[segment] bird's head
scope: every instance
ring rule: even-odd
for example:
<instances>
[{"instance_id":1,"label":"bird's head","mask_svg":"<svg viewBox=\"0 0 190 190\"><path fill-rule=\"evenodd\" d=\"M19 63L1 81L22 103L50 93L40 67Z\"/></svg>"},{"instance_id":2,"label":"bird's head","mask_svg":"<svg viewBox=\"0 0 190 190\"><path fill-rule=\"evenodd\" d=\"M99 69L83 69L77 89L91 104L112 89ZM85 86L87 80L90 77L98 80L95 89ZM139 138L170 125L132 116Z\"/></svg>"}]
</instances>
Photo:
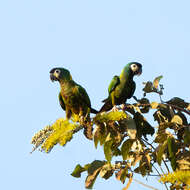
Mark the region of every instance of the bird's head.
<instances>
[{"instance_id":1,"label":"bird's head","mask_svg":"<svg viewBox=\"0 0 190 190\"><path fill-rule=\"evenodd\" d=\"M72 80L72 78L69 71L67 69L61 68L53 68L50 72L50 79L53 81L51 82L57 81L61 82L60 81L68 80Z\"/></svg>"},{"instance_id":2,"label":"bird's head","mask_svg":"<svg viewBox=\"0 0 190 190\"><path fill-rule=\"evenodd\" d=\"M134 77L135 74L136 75L140 76L142 73L142 65L140 63L136 62L131 62L127 64L127 66L132 73Z\"/></svg>"}]
</instances>

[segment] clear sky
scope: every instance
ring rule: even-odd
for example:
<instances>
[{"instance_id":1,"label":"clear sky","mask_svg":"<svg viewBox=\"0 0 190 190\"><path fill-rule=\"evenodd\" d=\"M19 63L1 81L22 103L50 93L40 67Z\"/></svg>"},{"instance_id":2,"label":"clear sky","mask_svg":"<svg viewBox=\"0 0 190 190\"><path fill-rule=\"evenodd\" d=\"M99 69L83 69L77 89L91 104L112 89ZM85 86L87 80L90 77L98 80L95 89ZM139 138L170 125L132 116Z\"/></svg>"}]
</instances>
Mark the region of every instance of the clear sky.
<instances>
[{"instance_id":1,"label":"clear sky","mask_svg":"<svg viewBox=\"0 0 190 190\"><path fill-rule=\"evenodd\" d=\"M161 80L165 88L163 99L167 100L172 97L178 96L190 101L189 95L190 49L190 21L189 0L117 0L39 0L5 0L0 2L0 56L1 72L0 76L1 84L0 104L1 116L1 126L0 139L1 145L0 168L0 189L9 190L15 189L24 190L44 189L48 190L59 189L84 190L85 175L80 179L73 178L70 174L76 165L91 162L95 159L104 159L101 149L96 151L93 144L84 138L82 133L78 133L66 147L56 146L49 155L37 151L29 155L32 148L30 141L33 134L47 125L53 123L57 118L65 116L58 103L59 85L49 80L49 69L58 66L68 68L76 81L85 87L91 99L92 105L98 110L101 106L101 100L107 96L107 88L113 75L119 74L124 66L131 61L137 61L143 64L143 74L136 79L137 89L135 94L139 99L142 95L143 81L151 80L161 74L165 77ZM99 178L94 186L94 190L109 189L120 189L124 186L113 178L107 181ZM149 179L147 183L158 188L162 189L156 179ZM145 190L142 186L132 183L131 189L136 190L140 189ZM137 176L136 179L144 180Z\"/></svg>"}]
</instances>

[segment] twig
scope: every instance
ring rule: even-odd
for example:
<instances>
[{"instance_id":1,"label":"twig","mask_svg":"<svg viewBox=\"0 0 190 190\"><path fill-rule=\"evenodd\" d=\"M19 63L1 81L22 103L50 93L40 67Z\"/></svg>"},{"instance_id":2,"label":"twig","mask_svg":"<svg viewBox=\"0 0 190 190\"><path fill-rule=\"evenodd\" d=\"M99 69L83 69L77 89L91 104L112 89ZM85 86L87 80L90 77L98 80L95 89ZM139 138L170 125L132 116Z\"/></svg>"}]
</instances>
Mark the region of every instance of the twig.
<instances>
[{"instance_id":1,"label":"twig","mask_svg":"<svg viewBox=\"0 0 190 190\"><path fill-rule=\"evenodd\" d=\"M158 105L163 105L170 106L175 109L179 110L186 113L186 114L190 115L190 111L187 110L178 106L171 104L166 103L162 103ZM151 106L151 104L143 104L137 103L139 104L135 104L139 107ZM128 106L130 109L131 105L132 104L128 104L127 106L126 104L125 110L125 112Z\"/></svg>"},{"instance_id":2,"label":"twig","mask_svg":"<svg viewBox=\"0 0 190 190\"><path fill-rule=\"evenodd\" d=\"M133 178L133 174L130 174L129 180L126 186L127 187L125 187L121 190L128 190L129 187L132 182Z\"/></svg>"},{"instance_id":3,"label":"twig","mask_svg":"<svg viewBox=\"0 0 190 190\"><path fill-rule=\"evenodd\" d=\"M159 177L161 177L161 175L157 168L152 164L152 166L156 171L157 172Z\"/></svg>"},{"instance_id":4,"label":"twig","mask_svg":"<svg viewBox=\"0 0 190 190\"><path fill-rule=\"evenodd\" d=\"M160 177L161 177L161 175L157 168L153 165L151 166L156 170ZM164 184L166 189L168 190L168 188L165 182ZM160 168L162 171L164 173L161 167L160 165Z\"/></svg>"},{"instance_id":5,"label":"twig","mask_svg":"<svg viewBox=\"0 0 190 190\"><path fill-rule=\"evenodd\" d=\"M151 144L147 141L143 139L142 140L152 147L155 151L156 150L152 144ZM168 171L168 174L170 172L168 167L165 161L164 160L163 158L162 160L165 166ZM165 173L161 166L159 165L160 168L163 174L165 174ZM161 178L161 175L157 169L153 166L156 170L160 176ZM164 184L165 186L167 190L168 190L168 188L165 182Z\"/></svg>"},{"instance_id":6,"label":"twig","mask_svg":"<svg viewBox=\"0 0 190 190\"><path fill-rule=\"evenodd\" d=\"M190 112L186 110L185 109L175 105L171 104L169 104L167 103L166 105L173 107L173 108L181 111L186 113L186 114L190 115Z\"/></svg>"},{"instance_id":7,"label":"twig","mask_svg":"<svg viewBox=\"0 0 190 190\"><path fill-rule=\"evenodd\" d=\"M147 141L143 139L142 140L149 145L155 150L156 150L152 144L151 144ZM168 172L169 173L170 173L169 169L164 159L161 160L163 161L166 168ZM164 174L164 171L162 169L161 167L161 169Z\"/></svg>"},{"instance_id":8,"label":"twig","mask_svg":"<svg viewBox=\"0 0 190 190\"><path fill-rule=\"evenodd\" d=\"M138 180L134 179L133 179L135 182L140 184L150 189L157 190L158 190L158 189L146 184L145 184Z\"/></svg>"}]
</instances>

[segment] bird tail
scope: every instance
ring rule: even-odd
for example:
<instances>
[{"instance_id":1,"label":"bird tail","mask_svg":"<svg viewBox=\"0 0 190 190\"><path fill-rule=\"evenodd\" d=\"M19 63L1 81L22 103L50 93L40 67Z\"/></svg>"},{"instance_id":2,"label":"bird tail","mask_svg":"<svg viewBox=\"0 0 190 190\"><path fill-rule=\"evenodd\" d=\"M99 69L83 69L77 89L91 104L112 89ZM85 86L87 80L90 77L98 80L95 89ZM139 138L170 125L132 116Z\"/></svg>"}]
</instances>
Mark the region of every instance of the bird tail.
<instances>
[{"instance_id":1,"label":"bird tail","mask_svg":"<svg viewBox=\"0 0 190 190\"><path fill-rule=\"evenodd\" d=\"M90 108L90 112L96 114L98 113L98 111L92 108Z\"/></svg>"},{"instance_id":2,"label":"bird tail","mask_svg":"<svg viewBox=\"0 0 190 190\"><path fill-rule=\"evenodd\" d=\"M102 101L106 103L101 107L101 110L100 108L99 113L102 112L111 110L113 106L112 105L111 101L109 99L106 99Z\"/></svg>"}]
</instances>

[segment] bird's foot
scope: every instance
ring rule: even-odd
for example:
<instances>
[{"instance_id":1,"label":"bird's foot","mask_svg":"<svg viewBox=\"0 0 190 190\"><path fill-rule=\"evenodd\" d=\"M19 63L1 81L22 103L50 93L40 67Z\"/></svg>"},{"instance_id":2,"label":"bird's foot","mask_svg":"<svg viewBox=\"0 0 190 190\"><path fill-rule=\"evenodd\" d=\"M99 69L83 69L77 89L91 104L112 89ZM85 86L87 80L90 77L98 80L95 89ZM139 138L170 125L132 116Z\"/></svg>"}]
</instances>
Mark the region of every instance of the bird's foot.
<instances>
[{"instance_id":1,"label":"bird's foot","mask_svg":"<svg viewBox=\"0 0 190 190\"><path fill-rule=\"evenodd\" d=\"M125 108L126 104L121 104L121 106L120 106L123 111L125 111Z\"/></svg>"},{"instance_id":2,"label":"bird's foot","mask_svg":"<svg viewBox=\"0 0 190 190\"><path fill-rule=\"evenodd\" d=\"M111 111L115 111L113 112L119 111L116 105L114 105Z\"/></svg>"}]
</instances>

